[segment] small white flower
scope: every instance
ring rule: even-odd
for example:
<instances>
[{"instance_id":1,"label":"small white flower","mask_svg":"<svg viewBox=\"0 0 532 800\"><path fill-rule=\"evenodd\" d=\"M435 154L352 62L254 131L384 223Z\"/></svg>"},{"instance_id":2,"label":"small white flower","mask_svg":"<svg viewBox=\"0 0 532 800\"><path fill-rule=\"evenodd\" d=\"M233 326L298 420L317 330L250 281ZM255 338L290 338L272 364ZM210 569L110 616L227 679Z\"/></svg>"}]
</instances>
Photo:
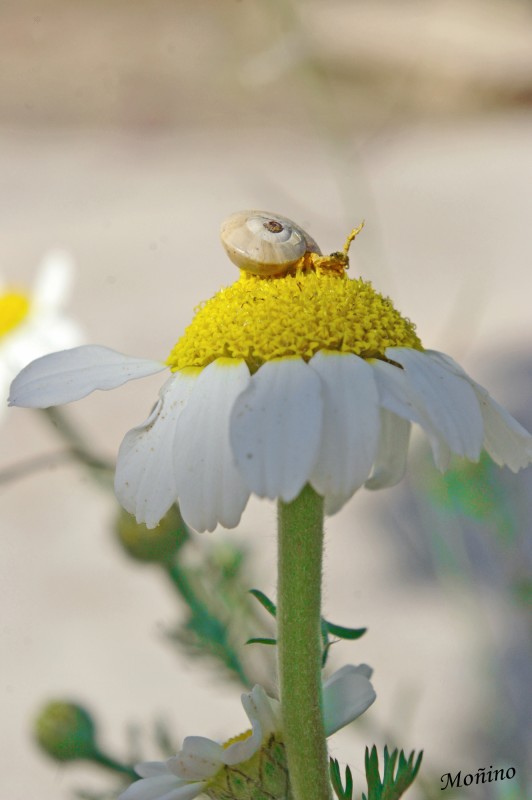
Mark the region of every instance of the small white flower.
<instances>
[{"instance_id":1,"label":"small white flower","mask_svg":"<svg viewBox=\"0 0 532 800\"><path fill-rule=\"evenodd\" d=\"M64 315L63 309L68 298L72 279L73 267L70 256L65 251L55 250L45 255L38 269L36 279L31 293L9 288L0 278L0 396L7 398L10 383L20 370L34 359L61 348L71 347L80 343L83 338L80 330L74 322ZM3 401L0 406L0 415L4 412L6 406Z\"/></svg>"},{"instance_id":2,"label":"small white flower","mask_svg":"<svg viewBox=\"0 0 532 800\"><path fill-rule=\"evenodd\" d=\"M164 762L144 762L135 768L141 779L133 784L120 796L120 800L190 800L202 793L216 799L222 786L226 791L230 786L235 798L249 797L249 785L264 792L265 796L286 797L288 792L288 781L282 734L282 725L279 702L268 696L261 686L256 685L251 692L242 695L242 703L252 728L223 744L198 736L186 737L180 753ZM324 716L326 735L329 736L361 715L374 701L376 696L370 681L371 669L366 665L346 665L330 677L323 685ZM243 781L245 785L244 794L239 794L239 786ZM278 786L282 787L282 794L275 791ZM270 769L262 768L266 760Z\"/></svg>"}]
</instances>

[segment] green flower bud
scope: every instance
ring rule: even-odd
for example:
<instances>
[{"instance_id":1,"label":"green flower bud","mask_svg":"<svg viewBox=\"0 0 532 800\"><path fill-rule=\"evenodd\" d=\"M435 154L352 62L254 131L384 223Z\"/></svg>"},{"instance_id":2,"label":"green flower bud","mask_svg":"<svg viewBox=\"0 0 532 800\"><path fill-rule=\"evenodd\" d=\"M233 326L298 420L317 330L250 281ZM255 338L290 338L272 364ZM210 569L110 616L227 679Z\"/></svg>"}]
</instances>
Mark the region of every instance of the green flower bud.
<instances>
[{"instance_id":1,"label":"green flower bud","mask_svg":"<svg viewBox=\"0 0 532 800\"><path fill-rule=\"evenodd\" d=\"M52 701L45 706L37 717L35 724L35 736L38 743L47 754L58 761L69 761L79 759L92 759L97 751L95 740L95 724L89 712L77 704L61 701Z\"/></svg>"},{"instance_id":2,"label":"green flower bud","mask_svg":"<svg viewBox=\"0 0 532 800\"><path fill-rule=\"evenodd\" d=\"M134 559L142 562L163 563L169 562L188 537L188 532L177 507L173 505L155 529L148 529L145 524L137 523L133 516L122 509L117 521L116 532L120 543L126 552Z\"/></svg>"}]
</instances>

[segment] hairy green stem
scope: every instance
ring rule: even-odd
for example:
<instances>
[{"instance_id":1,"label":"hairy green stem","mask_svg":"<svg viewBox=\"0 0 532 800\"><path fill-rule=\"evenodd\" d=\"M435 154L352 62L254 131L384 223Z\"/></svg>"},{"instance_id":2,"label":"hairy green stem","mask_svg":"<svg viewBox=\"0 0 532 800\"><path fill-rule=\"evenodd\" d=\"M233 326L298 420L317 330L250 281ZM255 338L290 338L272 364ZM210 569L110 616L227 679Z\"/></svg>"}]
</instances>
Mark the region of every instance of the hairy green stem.
<instances>
[{"instance_id":1,"label":"hairy green stem","mask_svg":"<svg viewBox=\"0 0 532 800\"><path fill-rule=\"evenodd\" d=\"M278 601L277 618L279 677L283 724L283 736L286 749L293 800L331 800L327 747L323 720L321 670L322 646L320 626L321 620L321 585L323 546L323 499L307 485L292 503L279 502L278 527Z\"/></svg>"}]
</instances>

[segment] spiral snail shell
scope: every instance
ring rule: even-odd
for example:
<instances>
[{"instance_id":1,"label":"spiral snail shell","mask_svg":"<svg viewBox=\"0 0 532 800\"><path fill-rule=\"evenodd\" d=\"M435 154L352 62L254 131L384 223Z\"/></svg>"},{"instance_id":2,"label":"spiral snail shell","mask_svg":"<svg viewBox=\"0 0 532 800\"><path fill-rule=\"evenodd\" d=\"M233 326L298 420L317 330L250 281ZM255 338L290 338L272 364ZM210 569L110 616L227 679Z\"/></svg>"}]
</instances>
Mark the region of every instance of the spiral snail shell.
<instances>
[{"instance_id":1,"label":"spiral snail shell","mask_svg":"<svg viewBox=\"0 0 532 800\"><path fill-rule=\"evenodd\" d=\"M288 269L296 264L308 253L322 254L316 243L307 233L291 220L277 214L254 210L235 212L221 225L221 241L231 261L241 269L258 276L267 277L284 274Z\"/></svg>"}]
</instances>

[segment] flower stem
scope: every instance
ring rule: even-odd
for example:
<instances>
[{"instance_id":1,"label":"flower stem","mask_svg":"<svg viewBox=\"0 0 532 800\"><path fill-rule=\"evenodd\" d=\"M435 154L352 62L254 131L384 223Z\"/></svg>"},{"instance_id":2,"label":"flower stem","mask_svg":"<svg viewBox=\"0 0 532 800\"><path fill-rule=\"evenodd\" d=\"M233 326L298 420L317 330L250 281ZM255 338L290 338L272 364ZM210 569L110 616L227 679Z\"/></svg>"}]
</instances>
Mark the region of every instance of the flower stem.
<instances>
[{"instance_id":1,"label":"flower stem","mask_svg":"<svg viewBox=\"0 0 532 800\"><path fill-rule=\"evenodd\" d=\"M331 792L329 780L328 757L323 719L321 671L322 644L320 631L321 613L321 582L323 547L323 500L310 486L306 486L295 500L289 503L279 501L278 526L278 599L277 620L279 675L284 741L286 749L293 800L330 800Z\"/></svg>"},{"instance_id":2,"label":"flower stem","mask_svg":"<svg viewBox=\"0 0 532 800\"><path fill-rule=\"evenodd\" d=\"M132 766L118 761L106 754L96 749L91 760L101 766L122 774L126 775L135 781L139 779L139 777Z\"/></svg>"}]
</instances>

